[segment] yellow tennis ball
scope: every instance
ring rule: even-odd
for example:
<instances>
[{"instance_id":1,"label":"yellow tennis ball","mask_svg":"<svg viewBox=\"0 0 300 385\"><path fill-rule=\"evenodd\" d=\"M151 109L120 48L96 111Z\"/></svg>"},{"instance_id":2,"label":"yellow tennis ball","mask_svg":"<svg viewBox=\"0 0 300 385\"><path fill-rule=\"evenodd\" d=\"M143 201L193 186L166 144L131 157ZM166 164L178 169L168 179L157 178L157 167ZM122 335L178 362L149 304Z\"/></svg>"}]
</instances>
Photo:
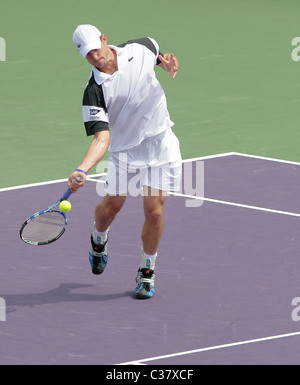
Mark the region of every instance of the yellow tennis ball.
<instances>
[{"instance_id":1,"label":"yellow tennis ball","mask_svg":"<svg viewBox=\"0 0 300 385\"><path fill-rule=\"evenodd\" d=\"M66 212L70 211L71 209L71 203L69 201L65 200L64 200L60 202L59 207L60 211L65 213Z\"/></svg>"}]
</instances>

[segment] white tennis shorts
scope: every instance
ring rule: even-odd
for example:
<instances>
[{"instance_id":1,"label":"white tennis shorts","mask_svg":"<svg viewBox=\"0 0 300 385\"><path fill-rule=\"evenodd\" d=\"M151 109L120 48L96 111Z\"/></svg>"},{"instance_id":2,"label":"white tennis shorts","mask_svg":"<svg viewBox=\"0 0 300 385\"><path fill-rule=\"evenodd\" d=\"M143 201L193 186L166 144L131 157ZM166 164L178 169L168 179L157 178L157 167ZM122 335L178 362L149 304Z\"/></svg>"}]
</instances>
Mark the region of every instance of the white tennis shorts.
<instances>
[{"instance_id":1,"label":"white tennis shorts","mask_svg":"<svg viewBox=\"0 0 300 385\"><path fill-rule=\"evenodd\" d=\"M109 153L107 176L105 186L105 191L111 195L127 195L136 196L142 193L144 185L158 190L167 191L179 191L181 186L181 180L182 160L178 140L171 128L155 136L144 139L140 145L126 151Z\"/></svg>"}]
</instances>

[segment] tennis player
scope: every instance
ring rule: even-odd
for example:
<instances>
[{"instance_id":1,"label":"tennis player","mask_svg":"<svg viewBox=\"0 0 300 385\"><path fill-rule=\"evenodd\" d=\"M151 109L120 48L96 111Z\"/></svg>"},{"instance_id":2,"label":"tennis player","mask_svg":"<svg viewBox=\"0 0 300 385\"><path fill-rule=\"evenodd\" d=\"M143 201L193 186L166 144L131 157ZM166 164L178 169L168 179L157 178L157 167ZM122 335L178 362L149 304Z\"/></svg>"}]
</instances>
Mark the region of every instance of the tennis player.
<instances>
[{"instance_id":1,"label":"tennis player","mask_svg":"<svg viewBox=\"0 0 300 385\"><path fill-rule=\"evenodd\" d=\"M156 77L154 69L156 65L165 69L174 80L178 70L178 61L172 53L161 54L157 41L149 37L129 41L117 46L108 44L107 37L94 26L85 24L77 26L73 35L73 41L80 55L93 66L83 96L83 118L87 136L93 136L85 157L74 172L70 175L68 183L73 193L84 184L88 171L99 162L108 150L109 154L107 177L105 188L106 194L102 201L95 207L95 220L92 231L89 258L93 274L102 274L108 261L107 245L110 226L123 205L128 194L134 195L132 189L142 190L145 218L142 230L141 259L136 278L135 296L142 299L152 297L155 291L155 265L158 248L163 229L163 210L167 191L180 190L181 168L181 156L179 142L172 130L173 123L169 116L165 94ZM80 175L83 180L80 184L74 179ZM135 187L134 180L139 180Z\"/></svg>"}]
</instances>

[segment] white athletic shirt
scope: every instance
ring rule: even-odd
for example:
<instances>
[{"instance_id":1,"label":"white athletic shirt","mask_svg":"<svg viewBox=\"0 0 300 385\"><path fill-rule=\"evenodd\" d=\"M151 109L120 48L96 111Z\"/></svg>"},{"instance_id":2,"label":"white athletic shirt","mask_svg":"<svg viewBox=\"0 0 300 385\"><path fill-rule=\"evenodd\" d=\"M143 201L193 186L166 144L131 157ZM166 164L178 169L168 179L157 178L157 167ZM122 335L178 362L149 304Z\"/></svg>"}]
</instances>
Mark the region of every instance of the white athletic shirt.
<instances>
[{"instance_id":1,"label":"white athletic shirt","mask_svg":"<svg viewBox=\"0 0 300 385\"><path fill-rule=\"evenodd\" d=\"M110 152L118 152L132 148L140 144L144 139L158 134L172 127L174 123L170 119L165 94L155 74L154 66L160 63L158 56L160 53L158 43L153 38L141 38L143 39L132 40L118 46L108 46L117 52L118 71L111 75L102 72L93 67L89 80L84 92L83 103L83 118L87 135L92 135L98 131L110 129Z\"/></svg>"}]
</instances>

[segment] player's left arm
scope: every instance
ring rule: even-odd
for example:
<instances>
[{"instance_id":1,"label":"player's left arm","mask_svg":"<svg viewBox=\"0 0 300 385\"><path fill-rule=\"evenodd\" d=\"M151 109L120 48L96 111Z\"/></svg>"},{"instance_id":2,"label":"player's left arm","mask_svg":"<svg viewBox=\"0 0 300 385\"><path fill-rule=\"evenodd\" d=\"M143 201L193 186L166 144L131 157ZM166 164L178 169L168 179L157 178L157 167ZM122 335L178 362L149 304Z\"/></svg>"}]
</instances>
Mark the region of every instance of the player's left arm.
<instances>
[{"instance_id":1,"label":"player's left arm","mask_svg":"<svg viewBox=\"0 0 300 385\"><path fill-rule=\"evenodd\" d=\"M173 53L166 53L162 55L160 53L159 58L160 62L158 65L169 73L172 78L174 79L177 74L179 66L179 63L176 57L175 57Z\"/></svg>"}]
</instances>

